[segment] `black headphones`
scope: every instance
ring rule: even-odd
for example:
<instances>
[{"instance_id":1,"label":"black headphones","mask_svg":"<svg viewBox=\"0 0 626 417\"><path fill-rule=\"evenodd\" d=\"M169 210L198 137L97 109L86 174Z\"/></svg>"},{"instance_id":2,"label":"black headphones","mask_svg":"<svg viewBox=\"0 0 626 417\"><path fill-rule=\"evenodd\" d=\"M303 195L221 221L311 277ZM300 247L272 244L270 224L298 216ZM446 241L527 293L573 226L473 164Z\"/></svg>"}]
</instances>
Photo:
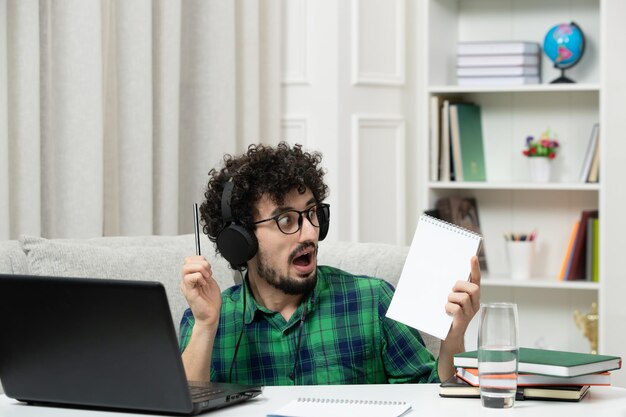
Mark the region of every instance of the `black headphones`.
<instances>
[{"instance_id":1,"label":"black headphones","mask_svg":"<svg viewBox=\"0 0 626 417\"><path fill-rule=\"evenodd\" d=\"M258 247L258 242L255 234L238 224L233 218L231 208L231 201L234 184L231 177L224 185L221 200L221 209L224 225L223 229L219 232L216 240L217 248L224 258L231 264L235 266L239 266L243 265L257 253ZM326 237L329 229L330 213L328 206L317 212L320 225L319 237L318 240L321 241Z\"/></svg>"},{"instance_id":2,"label":"black headphones","mask_svg":"<svg viewBox=\"0 0 626 417\"><path fill-rule=\"evenodd\" d=\"M218 235L216 241L218 250L229 263L235 266L240 266L244 264L255 255L258 249L258 242L254 233L250 233L246 228L236 223L233 218L230 205L234 184L231 177L228 182L225 183L221 199L221 209L224 226Z\"/></svg>"}]
</instances>

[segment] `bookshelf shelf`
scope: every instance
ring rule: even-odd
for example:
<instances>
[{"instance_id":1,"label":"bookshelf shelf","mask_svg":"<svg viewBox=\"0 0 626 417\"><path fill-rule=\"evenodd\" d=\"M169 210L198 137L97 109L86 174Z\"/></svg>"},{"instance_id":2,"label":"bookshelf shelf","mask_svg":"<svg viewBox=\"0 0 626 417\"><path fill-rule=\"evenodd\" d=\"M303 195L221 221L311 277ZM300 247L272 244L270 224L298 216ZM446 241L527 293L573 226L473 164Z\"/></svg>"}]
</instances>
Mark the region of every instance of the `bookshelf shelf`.
<instances>
[{"instance_id":1,"label":"bookshelf shelf","mask_svg":"<svg viewBox=\"0 0 626 417\"><path fill-rule=\"evenodd\" d=\"M600 190L600 185L596 183L540 183L518 182L454 182L428 182L427 187L434 190L438 189L445 190L516 190L539 191L583 191L596 192Z\"/></svg>"},{"instance_id":2,"label":"bookshelf shelf","mask_svg":"<svg viewBox=\"0 0 626 417\"><path fill-rule=\"evenodd\" d=\"M596 83L583 83L581 84L545 84L533 85L511 86L485 86L481 87L471 86L445 85L429 86L429 93L434 94L449 94L472 93L543 93L566 92L600 92L600 85Z\"/></svg>"},{"instance_id":3,"label":"bookshelf shelf","mask_svg":"<svg viewBox=\"0 0 626 417\"><path fill-rule=\"evenodd\" d=\"M480 282L483 287L496 287L519 288L555 289L556 290L573 290L596 291L599 289L599 284L594 282L578 281L560 281L553 279L533 277L527 280L513 280L509 278L485 275Z\"/></svg>"}]
</instances>

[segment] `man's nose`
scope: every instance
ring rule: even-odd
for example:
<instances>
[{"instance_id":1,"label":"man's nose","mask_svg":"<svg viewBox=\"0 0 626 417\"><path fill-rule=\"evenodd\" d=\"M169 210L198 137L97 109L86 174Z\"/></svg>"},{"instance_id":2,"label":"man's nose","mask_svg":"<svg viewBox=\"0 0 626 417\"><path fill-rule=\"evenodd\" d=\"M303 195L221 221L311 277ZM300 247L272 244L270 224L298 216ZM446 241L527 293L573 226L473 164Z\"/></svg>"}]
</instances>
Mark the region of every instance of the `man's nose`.
<instances>
[{"instance_id":1,"label":"man's nose","mask_svg":"<svg viewBox=\"0 0 626 417\"><path fill-rule=\"evenodd\" d=\"M301 218L300 241L314 240L318 240L319 236L319 227L315 227L307 217L303 215Z\"/></svg>"}]
</instances>

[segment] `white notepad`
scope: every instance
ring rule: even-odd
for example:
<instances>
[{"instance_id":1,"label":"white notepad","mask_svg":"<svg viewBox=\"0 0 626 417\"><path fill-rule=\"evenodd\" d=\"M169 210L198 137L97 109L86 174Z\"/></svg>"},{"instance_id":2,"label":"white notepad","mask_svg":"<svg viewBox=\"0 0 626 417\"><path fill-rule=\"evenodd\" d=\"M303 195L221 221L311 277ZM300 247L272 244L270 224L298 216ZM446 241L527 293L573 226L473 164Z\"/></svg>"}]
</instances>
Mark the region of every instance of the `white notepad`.
<instances>
[{"instance_id":1,"label":"white notepad","mask_svg":"<svg viewBox=\"0 0 626 417\"><path fill-rule=\"evenodd\" d=\"M447 336L452 320L445 310L448 296L457 280L469 280L471 270L470 259L477 254L480 248L482 237L476 233L427 215L422 215L419 219L415 234L394 295L387 313L388 317L443 340Z\"/></svg>"},{"instance_id":2,"label":"white notepad","mask_svg":"<svg viewBox=\"0 0 626 417\"><path fill-rule=\"evenodd\" d=\"M341 399L307 398L299 398L293 400L286 405L272 413L267 415L267 417L344 417L348 416L371 417L399 417L411 410L411 405L403 401L388 401Z\"/></svg>"}]
</instances>

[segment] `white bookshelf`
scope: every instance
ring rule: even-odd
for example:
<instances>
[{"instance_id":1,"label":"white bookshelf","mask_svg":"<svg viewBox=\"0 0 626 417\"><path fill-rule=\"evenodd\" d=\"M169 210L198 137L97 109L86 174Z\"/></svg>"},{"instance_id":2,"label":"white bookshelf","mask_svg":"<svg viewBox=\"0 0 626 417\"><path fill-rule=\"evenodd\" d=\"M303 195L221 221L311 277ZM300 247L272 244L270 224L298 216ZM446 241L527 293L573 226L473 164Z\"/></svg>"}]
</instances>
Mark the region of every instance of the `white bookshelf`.
<instances>
[{"instance_id":1,"label":"white bookshelf","mask_svg":"<svg viewBox=\"0 0 626 417\"><path fill-rule=\"evenodd\" d=\"M604 231L605 181L598 184L579 183L578 179L593 123L601 122L601 144L610 139L604 126L608 114L604 111L603 98L606 91L602 57L605 3L598 0L555 0L548 2L537 0L428 0L418 10L421 40L417 53L417 157L421 168L418 177L418 208L420 212L434 207L438 198L453 195L476 197L489 269L483 278L483 301L517 301L520 313L520 336L522 345L586 351L590 346L573 320L573 310L589 311L592 302L600 302L600 312L606 312L601 302L608 278L601 269L601 282L560 282L558 278L572 227L583 210L596 209L600 211L601 235ZM548 82L560 75L546 56L542 55L542 85L472 87L456 85L456 45L458 41L509 40L530 40L543 44L543 38L553 24L574 21L584 30L587 50L579 64L565 73L578 83L553 85ZM429 102L433 95L476 103L481 106L487 182L437 182L429 179ZM526 135L539 136L548 127L557 134L562 147L553 163L552 183L534 183L529 180L527 160L522 154ZM539 233L536 243L537 254L529 281L509 279L503 234L528 232L536 229ZM475 345L475 327L473 322L466 341L468 348ZM601 239L600 266L608 258ZM600 178L605 168L604 147ZM601 333L601 352L604 337Z\"/></svg>"}]
</instances>

